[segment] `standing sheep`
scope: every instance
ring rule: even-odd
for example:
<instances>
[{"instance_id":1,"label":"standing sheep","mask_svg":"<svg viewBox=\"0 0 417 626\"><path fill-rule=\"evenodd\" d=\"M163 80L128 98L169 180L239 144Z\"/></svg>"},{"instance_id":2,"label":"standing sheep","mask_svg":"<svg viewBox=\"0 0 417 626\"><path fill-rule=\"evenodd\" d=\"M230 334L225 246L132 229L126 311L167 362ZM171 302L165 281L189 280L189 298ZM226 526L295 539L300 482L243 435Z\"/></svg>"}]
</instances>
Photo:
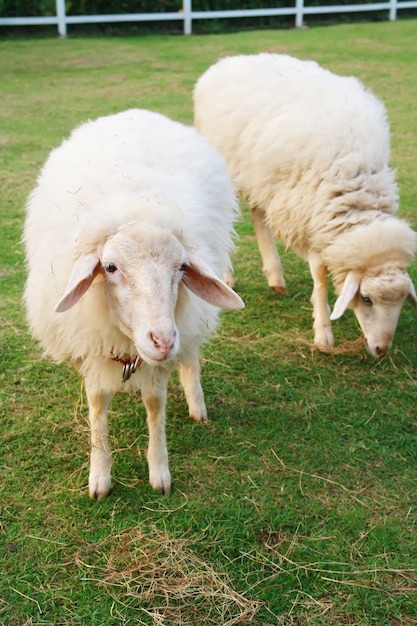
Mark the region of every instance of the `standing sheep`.
<instances>
[{"instance_id":1,"label":"standing sheep","mask_svg":"<svg viewBox=\"0 0 417 626\"><path fill-rule=\"evenodd\" d=\"M315 344L321 347L334 346L331 321L340 318L347 308L353 309L367 341L368 349L373 356L383 356L391 346L402 305L406 297L417 307L417 296L406 269L413 258L416 248L416 234L407 224L394 216L398 207L398 194L393 171L389 168L390 146L389 128L384 105L354 78L337 76L310 61L303 61L284 55L262 54L224 58L208 69L199 79L194 90L195 122L197 127L224 156L239 194L248 201L269 286L279 293L285 293L285 283L281 264L271 232L309 263L314 285L312 296ZM338 298L330 315L327 298L328 271L331 275Z\"/></svg>"},{"instance_id":2,"label":"standing sheep","mask_svg":"<svg viewBox=\"0 0 417 626\"><path fill-rule=\"evenodd\" d=\"M111 457L108 439L107 416L110 401L115 391L140 391L146 409L149 434L148 460L150 485L168 493L171 486L165 431L165 410L168 380L172 371L178 366L191 418L205 422L207 416L203 393L200 383L199 351L217 326L219 307L237 309L244 307L241 298L218 278L229 268L237 201L223 159L196 130L149 111L134 109L83 124L49 156L28 202L24 234L28 267L25 299L31 331L44 347L46 353L58 361L70 361L83 375L88 400L91 434L90 497L103 498L111 489Z\"/></svg>"}]
</instances>

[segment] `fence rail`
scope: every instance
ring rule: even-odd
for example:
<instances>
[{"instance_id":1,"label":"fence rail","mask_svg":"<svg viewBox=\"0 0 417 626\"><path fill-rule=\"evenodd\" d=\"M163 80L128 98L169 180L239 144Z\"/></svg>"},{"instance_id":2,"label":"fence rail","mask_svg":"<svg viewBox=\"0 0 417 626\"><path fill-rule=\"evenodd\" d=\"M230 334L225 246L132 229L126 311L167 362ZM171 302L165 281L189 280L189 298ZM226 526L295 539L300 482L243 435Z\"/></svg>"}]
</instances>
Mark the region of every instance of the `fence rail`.
<instances>
[{"instance_id":1,"label":"fence rail","mask_svg":"<svg viewBox=\"0 0 417 626\"><path fill-rule=\"evenodd\" d=\"M52 25L56 25L60 36L64 38L67 34L67 26L77 24L160 21L182 21L184 34L188 35L192 34L192 20L277 16L294 16L295 27L302 27L306 15L366 12L387 10L391 21L396 20L398 10L417 8L417 0L389 0L365 4L309 6L304 6L304 0L294 0L294 6L282 8L244 9L212 11L192 11L192 0L183 0L181 9L176 12L164 12L94 15L66 15L65 0L56 0L56 15L45 17L16 17L10 18L0 17L0 26Z\"/></svg>"}]
</instances>

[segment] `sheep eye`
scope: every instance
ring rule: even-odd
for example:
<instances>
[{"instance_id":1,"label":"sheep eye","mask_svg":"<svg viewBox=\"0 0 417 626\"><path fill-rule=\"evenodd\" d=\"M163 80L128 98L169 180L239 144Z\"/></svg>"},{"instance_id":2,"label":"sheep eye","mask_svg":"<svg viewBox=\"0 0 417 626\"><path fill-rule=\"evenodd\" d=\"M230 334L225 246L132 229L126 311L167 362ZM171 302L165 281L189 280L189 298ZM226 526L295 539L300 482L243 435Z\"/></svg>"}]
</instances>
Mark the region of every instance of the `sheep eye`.
<instances>
[{"instance_id":1,"label":"sheep eye","mask_svg":"<svg viewBox=\"0 0 417 626\"><path fill-rule=\"evenodd\" d=\"M365 303L367 305L372 306L372 300L367 296L361 294L361 296L360 296L363 303Z\"/></svg>"},{"instance_id":2,"label":"sheep eye","mask_svg":"<svg viewBox=\"0 0 417 626\"><path fill-rule=\"evenodd\" d=\"M185 263L182 263L180 267L180 271L183 272L185 271L188 265L187 262L183 262Z\"/></svg>"},{"instance_id":3,"label":"sheep eye","mask_svg":"<svg viewBox=\"0 0 417 626\"><path fill-rule=\"evenodd\" d=\"M117 271L117 266L113 263L105 263L104 266L105 270L109 273L113 273Z\"/></svg>"}]
</instances>

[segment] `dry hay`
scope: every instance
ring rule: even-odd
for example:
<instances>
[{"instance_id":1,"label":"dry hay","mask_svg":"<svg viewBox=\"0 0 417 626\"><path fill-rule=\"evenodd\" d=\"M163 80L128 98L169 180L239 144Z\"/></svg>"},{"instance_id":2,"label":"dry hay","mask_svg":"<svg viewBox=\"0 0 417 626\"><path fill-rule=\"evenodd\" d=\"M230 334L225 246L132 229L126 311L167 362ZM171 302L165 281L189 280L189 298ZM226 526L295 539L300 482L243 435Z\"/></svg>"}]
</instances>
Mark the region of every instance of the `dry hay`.
<instances>
[{"instance_id":1,"label":"dry hay","mask_svg":"<svg viewBox=\"0 0 417 626\"><path fill-rule=\"evenodd\" d=\"M313 344L311 344L312 350L316 350L330 354L342 355L346 355L353 356L363 351L366 347L366 339L362 336L355 340L349 341L345 341L335 346L329 347L331 346L326 347L322 346L319 348Z\"/></svg>"},{"instance_id":2,"label":"dry hay","mask_svg":"<svg viewBox=\"0 0 417 626\"><path fill-rule=\"evenodd\" d=\"M264 333L259 329L248 334L231 336L222 326L212 342L222 345L232 345L235 353L244 355L248 350L262 356L263 360L285 357L289 354L302 356L325 354L348 356L355 356L366 351L367 342L362 334L355 339L340 341L334 346L318 346L306 337L304 331L294 327L291 333L285 332L270 332ZM210 353L210 345L206 352Z\"/></svg>"},{"instance_id":3,"label":"dry hay","mask_svg":"<svg viewBox=\"0 0 417 626\"><path fill-rule=\"evenodd\" d=\"M185 538L174 538L165 530L160 530L154 527L149 531L136 527L122 534L108 538L99 547L100 552L105 555L107 564L95 581L100 587L104 587L113 598L119 607L119 612L123 613L123 608L135 609L143 614L144 622L139 619L137 623L149 624L149 617L154 625L179 625L212 624L226 626L245 623L250 624L262 605L262 602L253 601L234 589L230 580L226 573L216 571L213 566L205 562L194 553L191 548L192 540ZM92 567L78 559L78 566Z\"/></svg>"}]
</instances>

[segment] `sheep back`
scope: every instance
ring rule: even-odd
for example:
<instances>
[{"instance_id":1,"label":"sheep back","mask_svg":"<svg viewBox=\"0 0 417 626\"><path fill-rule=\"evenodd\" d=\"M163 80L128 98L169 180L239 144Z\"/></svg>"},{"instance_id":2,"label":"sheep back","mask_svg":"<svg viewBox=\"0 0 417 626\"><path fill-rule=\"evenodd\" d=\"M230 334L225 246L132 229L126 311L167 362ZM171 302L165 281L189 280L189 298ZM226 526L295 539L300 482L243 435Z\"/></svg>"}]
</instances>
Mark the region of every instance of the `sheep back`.
<instances>
[{"instance_id":1,"label":"sheep back","mask_svg":"<svg viewBox=\"0 0 417 626\"><path fill-rule=\"evenodd\" d=\"M362 220L364 210L394 214L398 207L398 192L393 172L389 169L390 145L389 127L384 105L355 78L335 75L312 61L302 61L286 55L263 53L224 58L213 65L198 80L194 92L196 126L224 156L239 194L251 204L264 209L268 223L275 236L282 239L305 259L308 249L320 252L333 241L337 230Z\"/></svg>"}]
</instances>

